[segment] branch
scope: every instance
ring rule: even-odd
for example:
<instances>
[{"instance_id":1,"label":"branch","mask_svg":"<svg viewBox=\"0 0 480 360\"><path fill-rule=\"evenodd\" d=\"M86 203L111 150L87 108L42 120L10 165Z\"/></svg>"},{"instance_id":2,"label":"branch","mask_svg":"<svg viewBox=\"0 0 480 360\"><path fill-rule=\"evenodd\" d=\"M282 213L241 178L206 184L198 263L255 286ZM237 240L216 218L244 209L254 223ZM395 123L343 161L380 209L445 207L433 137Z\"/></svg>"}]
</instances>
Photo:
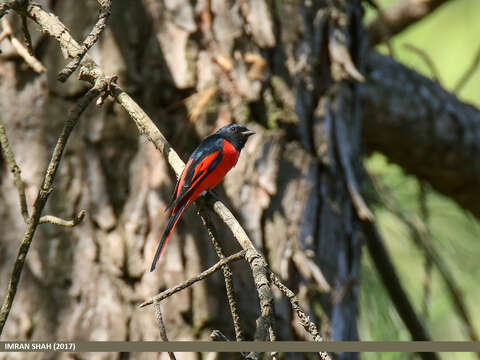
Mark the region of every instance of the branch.
<instances>
[{"instance_id":1,"label":"branch","mask_svg":"<svg viewBox=\"0 0 480 360\"><path fill-rule=\"evenodd\" d=\"M82 210L71 220L65 220L55 216L50 215L42 216L39 221L39 224L50 223L58 226L69 227L73 227L77 225L82 222L86 214L86 210Z\"/></svg>"},{"instance_id":2,"label":"branch","mask_svg":"<svg viewBox=\"0 0 480 360\"><path fill-rule=\"evenodd\" d=\"M255 338L258 341L275 341L274 324L273 296L268 279L268 267L263 257L254 249L247 249L246 258L252 270L254 281L259 297L260 303L261 315L257 320Z\"/></svg>"},{"instance_id":3,"label":"branch","mask_svg":"<svg viewBox=\"0 0 480 360\"><path fill-rule=\"evenodd\" d=\"M273 314L273 298L267 277L267 264L261 255L257 252L247 234L238 221L230 211L224 204L207 193L206 197L208 206L218 215L231 231L233 235L242 248L248 251L246 256L252 271L256 288L259 295L261 311L261 317L257 321L257 331L256 338L264 341L269 340L273 341L275 337L273 330L274 317ZM145 134L158 150L160 150L176 173L178 178L179 177L185 165L178 155L171 147L158 129L142 108L121 89L118 85L114 84L112 90L112 94L114 98L127 112L136 124L141 134Z\"/></svg>"},{"instance_id":4,"label":"branch","mask_svg":"<svg viewBox=\"0 0 480 360\"><path fill-rule=\"evenodd\" d=\"M372 51L369 55L367 66L367 82L360 84L360 95L363 106L362 118L364 142L368 150L382 152L392 161L400 165L408 172L427 182L437 191L451 198L478 218L480 218L480 180L480 163L477 158L480 151L480 111L474 107L458 100L456 96L443 89L440 85L385 56Z\"/></svg>"},{"instance_id":5,"label":"branch","mask_svg":"<svg viewBox=\"0 0 480 360\"><path fill-rule=\"evenodd\" d=\"M109 84L108 91L114 98L127 112L136 124L141 134L145 135L164 156L179 178L185 165L178 155L172 148L150 118L134 100L116 84L113 84L100 67L86 54L81 61L80 79L93 83L101 80ZM273 327L273 298L266 274L266 262L256 250L244 230L226 206L219 201L212 201L207 194L207 202L227 225L243 249L249 250L246 255L252 270L260 300L262 314L256 330L260 329L260 325L265 325L268 329L267 334L262 334L262 340L274 340ZM44 11L40 5L31 3L26 9L19 8L19 12L26 11L27 15L41 27L43 31L55 38L60 44L63 53L67 56L73 58L82 53L82 48L71 36L66 28L57 17Z\"/></svg>"},{"instance_id":6,"label":"branch","mask_svg":"<svg viewBox=\"0 0 480 360\"><path fill-rule=\"evenodd\" d=\"M255 249L244 229L241 226L233 215L223 203L217 200L210 194L207 193L206 199L207 203L229 228L236 239L243 249L247 250L246 258L250 265L253 275L256 288L259 295L261 311L261 318L257 320L257 328L256 339L269 339L273 341L275 337L273 331L274 318L273 303L273 297L267 276L268 267L264 259Z\"/></svg>"},{"instance_id":7,"label":"branch","mask_svg":"<svg viewBox=\"0 0 480 360\"><path fill-rule=\"evenodd\" d=\"M180 291L192 285L197 282L202 280L211 275L230 262L239 260L245 257L246 253L246 249L239 252L221 260L213 266L194 277L187 280L173 287L168 289L148 300L139 305L139 308L142 308L152 304L155 302L159 302Z\"/></svg>"},{"instance_id":8,"label":"branch","mask_svg":"<svg viewBox=\"0 0 480 360\"><path fill-rule=\"evenodd\" d=\"M2 151L6 160L10 170L13 174L14 178L14 184L17 189L19 196L20 202L21 214L26 222L29 216L25 193L25 186L23 181L21 177L21 171L15 160L14 154L9 144L6 132L4 126L3 122L0 117L0 140Z\"/></svg>"},{"instance_id":9,"label":"branch","mask_svg":"<svg viewBox=\"0 0 480 360\"><path fill-rule=\"evenodd\" d=\"M292 308L296 313L299 318L302 325L308 333L310 333L314 341L318 341L319 342L323 340L319 333L315 324L311 321L309 317L306 313L301 307L298 299L292 291L282 284L279 278L271 271L269 275L271 282L276 285L279 290L291 301ZM330 356L325 352L320 352L319 355L322 360L330 360Z\"/></svg>"},{"instance_id":10,"label":"branch","mask_svg":"<svg viewBox=\"0 0 480 360\"><path fill-rule=\"evenodd\" d=\"M470 79L475 71L476 71L480 63L480 46L477 50L476 54L470 66L469 67L462 76L456 85L453 91L457 95L463 88Z\"/></svg>"},{"instance_id":11,"label":"branch","mask_svg":"<svg viewBox=\"0 0 480 360\"><path fill-rule=\"evenodd\" d=\"M155 314L159 327L160 331L160 335L162 339L165 343L169 341L167 335L162 313L161 309L161 305L160 302L156 301L154 302ZM168 352L168 354L171 360L176 360L176 358L173 352Z\"/></svg>"},{"instance_id":12,"label":"branch","mask_svg":"<svg viewBox=\"0 0 480 360\"><path fill-rule=\"evenodd\" d=\"M373 46L385 41L391 37L404 30L409 26L429 15L437 8L450 0L404 0L398 2L388 9L383 11L383 14L373 21L368 27L371 45Z\"/></svg>"},{"instance_id":13,"label":"branch","mask_svg":"<svg viewBox=\"0 0 480 360\"><path fill-rule=\"evenodd\" d=\"M273 298L267 277L267 264L261 255L257 252L245 231L231 212L224 204L207 193L206 197L208 206L219 216L231 231L233 235L242 248L247 251L246 257L251 268L260 301L261 316L257 321L257 328L256 339L265 341L268 340L273 341L275 338L273 328L274 321ZM140 133L144 134L166 158L171 167L175 170L178 178L184 167L184 163L170 146L153 122L138 104L133 101L118 85L114 84L112 90L112 94L114 98L127 112L134 121L139 129Z\"/></svg>"},{"instance_id":14,"label":"branch","mask_svg":"<svg viewBox=\"0 0 480 360\"><path fill-rule=\"evenodd\" d=\"M65 123L60 136L55 147L50 161L33 207L33 211L27 222L27 228L25 232L16 258L6 294L0 312L0 336L2 332L12 306L16 293L27 254L29 250L34 234L39 223L41 214L44 207L52 190L52 186L61 158L69 137L80 116L91 101L101 92L98 87L94 87L87 92L79 101L73 109Z\"/></svg>"},{"instance_id":15,"label":"branch","mask_svg":"<svg viewBox=\"0 0 480 360\"><path fill-rule=\"evenodd\" d=\"M233 322L234 326L236 341L243 341L243 336L240 324L240 318L238 310L238 306L236 301L232 278L232 272L228 264L227 264L222 267L227 295L228 300ZM198 213L201 218L204 225L207 229L213 244L218 257L221 260L225 258L223 250L217 239L216 230L212 221L209 215L205 210L198 206Z\"/></svg>"},{"instance_id":16,"label":"branch","mask_svg":"<svg viewBox=\"0 0 480 360\"><path fill-rule=\"evenodd\" d=\"M75 58L82 54L83 49L71 36L68 30L65 26L54 14L44 11L40 5L35 3L29 3L26 9L24 2L17 0L18 1L13 0L11 5L13 9L17 11L20 15L25 14L41 27L42 31L59 41L63 54L68 58ZM101 75L105 76L94 61L86 53L83 57L80 63L83 67L92 71L98 70L97 76L87 79L93 87L97 78Z\"/></svg>"},{"instance_id":17,"label":"branch","mask_svg":"<svg viewBox=\"0 0 480 360\"><path fill-rule=\"evenodd\" d=\"M38 73L42 73L46 72L46 69L40 61L34 57L31 53L13 34L12 29L6 17L2 19L3 32L1 37L8 37L12 45L15 50L34 71Z\"/></svg>"},{"instance_id":18,"label":"branch","mask_svg":"<svg viewBox=\"0 0 480 360\"><path fill-rule=\"evenodd\" d=\"M111 0L98 0L101 7L99 17L96 23L89 34L87 36L82 45L82 49L80 53L57 75L57 79L62 82L65 82L68 78L77 68L80 64L83 58L87 52L98 40L100 35L106 27L107 20L111 12Z\"/></svg>"},{"instance_id":19,"label":"branch","mask_svg":"<svg viewBox=\"0 0 480 360\"><path fill-rule=\"evenodd\" d=\"M364 232L366 236L366 243L372 259L398 313L411 335L413 341L431 341L430 337L416 314L412 305L397 275L387 250L384 245L383 241L374 224L370 222L362 222ZM425 360L438 360L436 353L431 353L423 352L418 355Z\"/></svg>"},{"instance_id":20,"label":"branch","mask_svg":"<svg viewBox=\"0 0 480 360\"><path fill-rule=\"evenodd\" d=\"M425 63L429 69L432 75L433 80L437 82L441 85L443 84L442 79L441 81L440 73L433 60L430 55L422 49L419 48L411 44L404 44L404 47L409 50L418 55Z\"/></svg>"}]
</instances>

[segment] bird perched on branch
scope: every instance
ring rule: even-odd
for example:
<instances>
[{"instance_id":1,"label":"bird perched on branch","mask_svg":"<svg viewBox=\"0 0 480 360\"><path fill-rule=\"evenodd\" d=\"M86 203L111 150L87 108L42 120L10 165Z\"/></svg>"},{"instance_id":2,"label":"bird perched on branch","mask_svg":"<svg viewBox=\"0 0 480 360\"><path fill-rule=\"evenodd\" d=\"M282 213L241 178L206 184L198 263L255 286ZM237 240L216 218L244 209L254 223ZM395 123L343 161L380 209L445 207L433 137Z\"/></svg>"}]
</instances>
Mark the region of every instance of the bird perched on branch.
<instances>
[{"instance_id":1,"label":"bird perched on branch","mask_svg":"<svg viewBox=\"0 0 480 360\"><path fill-rule=\"evenodd\" d=\"M177 182L172 198L167 209L171 208L170 219L161 240L152 263L150 271L154 270L157 262L168 240L184 210L203 192L214 187L222 180L229 170L235 166L237 162L241 151L248 139L254 132L240 124L231 124L223 127L213 134L205 138L194 151L189 158L183 171Z\"/></svg>"}]
</instances>

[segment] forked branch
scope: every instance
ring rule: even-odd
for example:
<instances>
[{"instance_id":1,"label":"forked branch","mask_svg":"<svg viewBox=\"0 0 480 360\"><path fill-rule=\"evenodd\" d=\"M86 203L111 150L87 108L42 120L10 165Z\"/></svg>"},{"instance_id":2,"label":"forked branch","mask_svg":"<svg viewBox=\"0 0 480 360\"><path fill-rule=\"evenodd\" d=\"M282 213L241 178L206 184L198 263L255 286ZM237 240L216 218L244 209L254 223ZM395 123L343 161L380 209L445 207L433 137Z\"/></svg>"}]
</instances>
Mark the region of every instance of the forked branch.
<instances>
[{"instance_id":1,"label":"forked branch","mask_svg":"<svg viewBox=\"0 0 480 360\"><path fill-rule=\"evenodd\" d=\"M197 275L173 287L168 289L148 300L139 305L140 308L153 304L155 302L159 302L184 289L192 285L197 282L206 278L214 273L230 262L239 260L245 257L246 249L239 252L223 259L218 262L214 265L208 269Z\"/></svg>"},{"instance_id":2,"label":"forked branch","mask_svg":"<svg viewBox=\"0 0 480 360\"><path fill-rule=\"evenodd\" d=\"M77 58L84 54L80 61L80 78L94 84L103 84L101 91L111 94L115 100L125 109L137 126L141 134L145 135L164 156L177 175L180 175L185 165L178 155L169 144L154 123L137 103L113 81L114 78L106 76L103 71L88 55L83 53L83 47L74 40L66 28L57 17L44 11L40 5L32 3L25 8L15 9L26 14L41 27L43 31L49 34L59 42L64 54L70 58ZM273 303L273 298L268 277L269 271L266 263L262 256L257 252L245 231L227 207L220 201L207 194L206 198L207 204L218 215L231 231L237 241L244 250L221 260L215 265L201 274L173 288L169 289L140 305L142 307L151 304L155 301L159 301L185 288L202 279L221 268L229 262L245 257L250 265L260 300L261 316L257 321L257 333L255 337L258 340L275 340L275 335L273 331L274 318ZM94 96L98 96L101 92L97 92Z\"/></svg>"},{"instance_id":3,"label":"forked branch","mask_svg":"<svg viewBox=\"0 0 480 360\"><path fill-rule=\"evenodd\" d=\"M14 154L10 146L3 122L0 117L0 140L1 148L8 165L9 169L13 174L14 178L14 184L17 189L19 196L21 211L21 213L25 221L27 221L29 217L28 210L25 193L25 186L21 176L21 171L20 167L16 163Z\"/></svg>"},{"instance_id":4,"label":"forked branch","mask_svg":"<svg viewBox=\"0 0 480 360\"><path fill-rule=\"evenodd\" d=\"M99 17L96 23L89 34L87 36L82 45L82 50L71 62L67 64L65 68L58 74L57 79L62 82L65 82L73 72L77 69L86 53L97 41L100 35L106 27L107 20L111 12L111 0L98 0L101 7Z\"/></svg>"},{"instance_id":5,"label":"forked branch","mask_svg":"<svg viewBox=\"0 0 480 360\"><path fill-rule=\"evenodd\" d=\"M34 235L40 221L41 214L51 192L53 190L52 185L60 163L61 158L69 137L79 118L90 102L100 94L101 89L95 86L86 93L78 102L70 114L63 127L61 134L58 139L36 199L33 206L33 211L27 222L27 227L20 245L8 286L7 292L0 311L0 336L2 332L12 306L16 293L25 261Z\"/></svg>"}]
</instances>

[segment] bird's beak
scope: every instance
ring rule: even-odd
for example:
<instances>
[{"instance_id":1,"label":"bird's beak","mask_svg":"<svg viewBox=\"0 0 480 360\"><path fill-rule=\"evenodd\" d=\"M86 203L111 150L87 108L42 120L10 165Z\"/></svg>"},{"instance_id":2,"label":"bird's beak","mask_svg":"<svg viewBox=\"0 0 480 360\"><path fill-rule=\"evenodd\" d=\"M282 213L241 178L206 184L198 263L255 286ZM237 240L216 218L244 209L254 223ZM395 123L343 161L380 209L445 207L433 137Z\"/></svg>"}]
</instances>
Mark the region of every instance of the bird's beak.
<instances>
[{"instance_id":1,"label":"bird's beak","mask_svg":"<svg viewBox=\"0 0 480 360\"><path fill-rule=\"evenodd\" d=\"M253 135L254 133L255 135L255 132L250 130L245 130L247 131L243 131L241 134L248 137L249 136Z\"/></svg>"}]
</instances>

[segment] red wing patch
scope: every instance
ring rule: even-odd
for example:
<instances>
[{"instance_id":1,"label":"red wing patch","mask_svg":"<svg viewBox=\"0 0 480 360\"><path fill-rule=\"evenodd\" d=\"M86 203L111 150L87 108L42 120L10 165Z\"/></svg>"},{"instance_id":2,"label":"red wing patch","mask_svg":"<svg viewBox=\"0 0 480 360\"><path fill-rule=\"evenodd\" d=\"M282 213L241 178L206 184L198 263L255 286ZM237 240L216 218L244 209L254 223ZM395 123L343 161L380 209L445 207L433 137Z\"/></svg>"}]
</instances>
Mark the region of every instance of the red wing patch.
<instances>
[{"instance_id":1,"label":"red wing patch","mask_svg":"<svg viewBox=\"0 0 480 360\"><path fill-rule=\"evenodd\" d=\"M199 193L203 191L202 189L198 194L195 190L202 186L202 180L212 171L211 167L214 162L220 155L220 149L202 159L196 166L193 170L194 170L193 174L190 179L190 177L182 179L182 183L177 190L178 194L172 204L173 207L172 212L176 212L179 207L187 200L190 202L196 199Z\"/></svg>"},{"instance_id":2,"label":"red wing patch","mask_svg":"<svg viewBox=\"0 0 480 360\"><path fill-rule=\"evenodd\" d=\"M190 189L193 189L200 181L208 171L213 162L217 157L220 152L220 150L217 151L207 156L196 166L194 174L192 178L192 184L190 185Z\"/></svg>"}]
</instances>

